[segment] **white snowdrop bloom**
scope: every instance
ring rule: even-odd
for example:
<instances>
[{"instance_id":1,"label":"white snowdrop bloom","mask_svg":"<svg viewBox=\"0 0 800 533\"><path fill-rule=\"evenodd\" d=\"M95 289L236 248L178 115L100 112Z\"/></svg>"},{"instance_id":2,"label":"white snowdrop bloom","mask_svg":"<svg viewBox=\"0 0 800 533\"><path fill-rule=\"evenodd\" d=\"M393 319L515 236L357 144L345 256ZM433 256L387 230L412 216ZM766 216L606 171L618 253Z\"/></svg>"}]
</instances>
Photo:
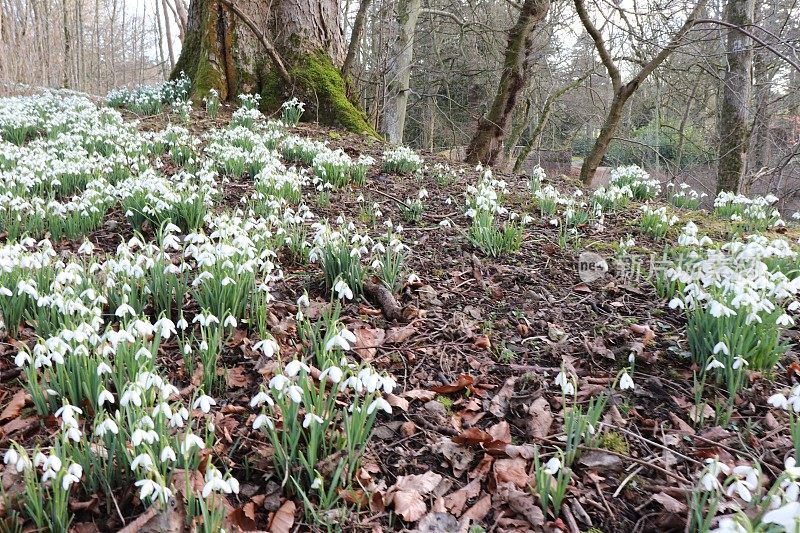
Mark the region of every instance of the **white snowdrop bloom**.
<instances>
[{"instance_id":1,"label":"white snowdrop bloom","mask_svg":"<svg viewBox=\"0 0 800 533\"><path fill-rule=\"evenodd\" d=\"M221 281L221 285L224 287L230 285L235 285L236 281L231 278L227 276Z\"/></svg>"},{"instance_id":2,"label":"white snowdrop bloom","mask_svg":"<svg viewBox=\"0 0 800 533\"><path fill-rule=\"evenodd\" d=\"M774 524L783 527L786 532L793 532L797 531L800 520L800 502L795 501L791 501L776 509L771 510L764 515L762 519L762 523L769 524Z\"/></svg>"},{"instance_id":3,"label":"white snowdrop bloom","mask_svg":"<svg viewBox=\"0 0 800 533\"><path fill-rule=\"evenodd\" d=\"M385 399L381 397L376 397L370 404L367 409L367 415L371 414L377 409L382 410L388 414L392 414L392 408L390 404Z\"/></svg>"},{"instance_id":4,"label":"white snowdrop bloom","mask_svg":"<svg viewBox=\"0 0 800 533\"><path fill-rule=\"evenodd\" d=\"M274 402L267 392L263 390L261 390L251 399L250 404L251 407L259 407L265 403L273 407Z\"/></svg>"},{"instance_id":5,"label":"white snowdrop bloom","mask_svg":"<svg viewBox=\"0 0 800 533\"><path fill-rule=\"evenodd\" d=\"M713 354L715 355L721 352L726 355L730 355L729 349L726 343L722 341L719 341L713 348Z\"/></svg>"},{"instance_id":6,"label":"white snowdrop bloom","mask_svg":"<svg viewBox=\"0 0 800 533\"><path fill-rule=\"evenodd\" d=\"M633 380L626 370L622 374L619 382L620 386L620 390L633 390L635 387Z\"/></svg>"},{"instance_id":7,"label":"white snowdrop bloom","mask_svg":"<svg viewBox=\"0 0 800 533\"><path fill-rule=\"evenodd\" d=\"M178 461L175 452L170 445L166 445L162 450L160 454L160 460L163 464L163 462L173 462Z\"/></svg>"},{"instance_id":8,"label":"white snowdrop bloom","mask_svg":"<svg viewBox=\"0 0 800 533\"><path fill-rule=\"evenodd\" d=\"M272 358L275 354L279 352L279 347L276 341L272 338L269 338L258 341L252 346L256 350L261 350L267 358Z\"/></svg>"},{"instance_id":9,"label":"white snowdrop bloom","mask_svg":"<svg viewBox=\"0 0 800 533\"><path fill-rule=\"evenodd\" d=\"M83 414L83 411L81 409L66 402L64 405L55 412L55 416L63 418L65 420L74 419L76 414Z\"/></svg>"},{"instance_id":10,"label":"white snowdrop bloom","mask_svg":"<svg viewBox=\"0 0 800 533\"><path fill-rule=\"evenodd\" d=\"M324 420L316 414L309 412L304 417L302 424L304 428L308 428L312 423L323 424Z\"/></svg>"},{"instance_id":11,"label":"white snowdrop bloom","mask_svg":"<svg viewBox=\"0 0 800 533\"><path fill-rule=\"evenodd\" d=\"M231 315L227 315L227 316L224 321L223 326L224 327L229 327L236 328L238 324L235 318Z\"/></svg>"},{"instance_id":12,"label":"white snowdrop bloom","mask_svg":"<svg viewBox=\"0 0 800 533\"><path fill-rule=\"evenodd\" d=\"M96 370L97 376L101 377L102 376L106 374L112 374L113 372L110 366L105 362L101 362L98 366Z\"/></svg>"},{"instance_id":13,"label":"white snowdrop bloom","mask_svg":"<svg viewBox=\"0 0 800 533\"><path fill-rule=\"evenodd\" d=\"M16 464L20 457L20 455L15 448L9 448L4 455L3 461L5 465Z\"/></svg>"},{"instance_id":14,"label":"white snowdrop bloom","mask_svg":"<svg viewBox=\"0 0 800 533\"><path fill-rule=\"evenodd\" d=\"M788 327L793 325L794 321L791 316L785 313L778 317L779 318L775 322L779 325Z\"/></svg>"},{"instance_id":15,"label":"white snowdrop bloom","mask_svg":"<svg viewBox=\"0 0 800 533\"><path fill-rule=\"evenodd\" d=\"M9 297L13 296L13 292L9 289L6 287L0 287L0 295L4 296Z\"/></svg>"},{"instance_id":16,"label":"white snowdrop bloom","mask_svg":"<svg viewBox=\"0 0 800 533\"><path fill-rule=\"evenodd\" d=\"M554 384L562 388L562 393L566 395L575 395L575 388L571 378L568 378L564 371L560 371L555 377Z\"/></svg>"},{"instance_id":17,"label":"white snowdrop bloom","mask_svg":"<svg viewBox=\"0 0 800 533\"><path fill-rule=\"evenodd\" d=\"M770 396L767 401L769 405L774 407L783 409L787 409L789 405L789 401L785 395L780 393L777 393Z\"/></svg>"},{"instance_id":18,"label":"white snowdrop bloom","mask_svg":"<svg viewBox=\"0 0 800 533\"><path fill-rule=\"evenodd\" d=\"M320 373L319 377L320 381L327 379L332 383L337 384L342 380L343 376L343 371L339 367L335 366L330 366Z\"/></svg>"},{"instance_id":19,"label":"white snowdrop bloom","mask_svg":"<svg viewBox=\"0 0 800 533\"><path fill-rule=\"evenodd\" d=\"M749 531L744 527L736 520L731 518L725 517L720 520L716 529L710 530L710 533L749 533Z\"/></svg>"},{"instance_id":20,"label":"white snowdrop bloom","mask_svg":"<svg viewBox=\"0 0 800 533\"><path fill-rule=\"evenodd\" d=\"M184 330L188 329L188 323L185 319L182 314L180 318L176 324L177 329Z\"/></svg>"},{"instance_id":21,"label":"white snowdrop bloom","mask_svg":"<svg viewBox=\"0 0 800 533\"><path fill-rule=\"evenodd\" d=\"M738 370L742 368L744 366L749 366L749 363L744 359L738 356L736 356L733 361L732 367L734 370Z\"/></svg>"},{"instance_id":22,"label":"white snowdrop bloom","mask_svg":"<svg viewBox=\"0 0 800 533\"><path fill-rule=\"evenodd\" d=\"M337 299L353 299L354 295L351 289L347 283L344 280L340 279L334 284L334 290L337 294Z\"/></svg>"},{"instance_id":23,"label":"white snowdrop bloom","mask_svg":"<svg viewBox=\"0 0 800 533\"><path fill-rule=\"evenodd\" d=\"M297 306L299 307L306 308L310 306L310 303L308 295L305 291L297 300Z\"/></svg>"},{"instance_id":24,"label":"white snowdrop bloom","mask_svg":"<svg viewBox=\"0 0 800 533\"><path fill-rule=\"evenodd\" d=\"M159 414L163 414L166 419L170 419L173 415L172 410L169 405L166 401L162 401L157 404L153 409L152 413L152 417L156 418Z\"/></svg>"},{"instance_id":25,"label":"white snowdrop bloom","mask_svg":"<svg viewBox=\"0 0 800 533\"><path fill-rule=\"evenodd\" d=\"M545 472L553 476L555 476L558 472L561 467L561 463L558 457L554 457L547 461L544 467Z\"/></svg>"},{"instance_id":26,"label":"white snowdrop bloom","mask_svg":"<svg viewBox=\"0 0 800 533\"><path fill-rule=\"evenodd\" d=\"M25 350L19 350L14 359L16 367L22 367L26 364L30 364L32 361L30 356Z\"/></svg>"},{"instance_id":27,"label":"white snowdrop bloom","mask_svg":"<svg viewBox=\"0 0 800 533\"><path fill-rule=\"evenodd\" d=\"M722 489L722 485L719 480L720 473L726 476L731 473L731 469L726 464L721 462L716 458L709 458L705 460L706 466L703 471L700 481L701 485L705 491L710 492L716 491Z\"/></svg>"},{"instance_id":28,"label":"white snowdrop bloom","mask_svg":"<svg viewBox=\"0 0 800 533\"><path fill-rule=\"evenodd\" d=\"M199 437L193 433L189 432L185 437L181 443L181 453L185 456L189 454L195 448L201 449L201 450L205 448L205 442Z\"/></svg>"},{"instance_id":29,"label":"white snowdrop bloom","mask_svg":"<svg viewBox=\"0 0 800 533\"><path fill-rule=\"evenodd\" d=\"M171 320L166 317L162 317L154 324L161 338L166 340L170 338L172 334L177 334L176 326Z\"/></svg>"},{"instance_id":30,"label":"white snowdrop bloom","mask_svg":"<svg viewBox=\"0 0 800 533\"><path fill-rule=\"evenodd\" d=\"M306 373L310 373L310 367L301 361L296 359L294 359L287 364L284 369L284 374L289 377L292 378L297 376L301 370L305 371Z\"/></svg>"},{"instance_id":31,"label":"white snowdrop bloom","mask_svg":"<svg viewBox=\"0 0 800 533\"><path fill-rule=\"evenodd\" d=\"M319 490L322 486L323 483L321 478L320 477L316 477L310 488L313 490Z\"/></svg>"},{"instance_id":32,"label":"white snowdrop bloom","mask_svg":"<svg viewBox=\"0 0 800 533\"><path fill-rule=\"evenodd\" d=\"M732 474L735 478L733 482L726 490L726 494L730 497L736 494L744 501L749 502L752 500L752 493L756 491L759 485L759 479L760 473L755 469L750 466L740 465L733 468Z\"/></svg>"},{"instance_id":33,"label":"white snowdrop bloom","mask_svg":"<svg viewBox=\"0 0 800 533\"><path fill-rule=\"evenodd\" d=\"M101 391L98 396L98 400L97 402L99 406L103 406L106 402L110 404L114 404L115 402L114 396L111 392L104 388Z\"/></svg>"},{"instance_id":34,"label":"white snowdrop bloom","mask_svg":"<svg viewBox=\"0 0 800 533\"><path fill-rule=\"evenodd\" d=\"M294 403L298 404L302 403L303 399L303 390L300 386L294 385L290 385L287 390L287 394Z\"/></svg>"},{"instance_id":35,"label":"white snowdrop bloom","mask_svg":"<svg viewBox=\"0 0 800 533\"><path fill-rule=\"evenodd\" d=\"M200 409L204 413L210 413L211 407L216 405L216 401L211 397L207 395L203 394L196 398L193 404L193 409Z\"/></svg>"},{"instance_id":36,"label":"white snowdrop bloom","mask_svg":"<svg viewBox=\"0 0 800 533\"><path fill-rule=\"evenodd\" d=\"M220 323L218 318L212 314L202 314L202 313L195 316L192 322L194 323L198 323L202 326L205 327Z\"/></svg>"},{"instance_id":37,"label":"white snowdrop bloom","mask_svg":"<svg viewBox=\"0 0 800 533\"><path fill-rule=\"evenodd\" d=\"M135 316L136 312L133 307L126 303L122 303L115 311L115 315L120 318L123 318L128 315Z\"/></svg>"},{"instance_id":38,"label":"white snowdrop bloom","mask_svg":"<svg viewBox=\"0 0 800 533\"><path fill-rule=\"evenodd\" d=\"M257 430L264 426L268 427L270 430L274 429L274 425L270 417L265 414L261 414L256 417L253 423L253 429Z\"/></svg>"},{"instance_id":39,"label":"white snowdrop bloom","mask_svg":"<svg viewBox=\"0 0 800 533\"><path fill-rule=\"evenodd\" d=\"M62 478L62 489L66 491L70 488L72 484L79 483L83 472L81 465L73 463L69 466L66 474Z\"/></svg>"},{"instance_id":40,"label":"white snowdrop bloom","mask_svg":"<svg viewBox=\"0 0 800 533\"><path fill-rule=\"evenodd\" d=\"M277 374L271 378L269 382L269 388L277 391L282 392L289 385L290 381L285 375L281 374Z\"/></svg>"},{"instance_id":41,"label":"white snowdrop bloom","mask_svg":"<svg viewBox=\"0 0 800 533\"><path fill-rule=\"evenodd\" d=\"M146 453L143 453L136 456L131 463L130 469L134 472L136 469L141 467L144 471L148 472L153 470L153 461L150 455Z\"/></svg>"},{"instance_id":42,"label":"white snowdrop bloom","mask_svg":"<svg viewBox=\"0 0 800 533\"><path fill-rule=\"evenodd\" d=\"M116 435L119 433L118 425L116 423L112 418L107 417L107 418L97 425L93 433L98 436L103 437L106 433L110 433Z\"/></svg>"},{"instance_id":43,"label":"white snowdrop bloom","mask_svg":"<svg viewBox=\"0 0 800 533\"><path fill-rule=\"evenodd\" d=\"M716 369L725 368L725 365L714 357L712 356L713 357L709 358L708 363L706 366L706 370L711 370Z\"/></svg>"}]
</instances>

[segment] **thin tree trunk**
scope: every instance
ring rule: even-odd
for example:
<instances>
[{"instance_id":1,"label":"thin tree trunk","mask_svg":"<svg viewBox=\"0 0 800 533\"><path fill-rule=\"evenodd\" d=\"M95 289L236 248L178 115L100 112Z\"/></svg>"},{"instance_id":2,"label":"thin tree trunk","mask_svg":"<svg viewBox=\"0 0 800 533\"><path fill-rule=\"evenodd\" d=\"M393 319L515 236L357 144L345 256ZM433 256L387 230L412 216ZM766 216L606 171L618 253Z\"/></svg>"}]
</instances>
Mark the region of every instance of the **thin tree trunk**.
<instances>
[{"instance_id":1,"label":"thin tree trunk","mask_svg":"<svg viewBox=\"0 0 800 533\"><path fill-rule=\"evenodd\" d=\"M348 79L357 54L361 44L361 36L365 22L368 9L372 0L361 0L357 14L353 25L350 42L345 60L342 66L342 76L346 79Z\"/></svg>"},{"instance_id":2,"label":"thin tree trunk","mask_svg":"<svg viewBox=\"0 0 800 533\"><path fill-rule=\"evenodd\" d=\"M175 60L173 47L172 40L172 33L171 22L169 17L169 13L168 0L162 0L163 4L164 20L164 24L166 40L170 69L170 71L174 68L175 64Z\"/></svg>"},{"instance_id":3,"label":"thin tree trunk","mask_svg":"<svg viewBox=\"0 0 800 533\"><path fill-rule=\"evenodd\" d=\"M502 154L504 139L510 118L519 95L527 83L527 67L531 51L533 31L550 10L550 0L526 0L521 8L517 21L510 31L503 66L503 70L493 103L488 113L479 120L477 129L467 149L465 161L473 164L481 162L488 165L497 165Z\"/></svg>"},{"instance_id":4,"label":"thin tree trunk","mask_svg":"<svg viewBox=\"0 0 800 533\"><path fill-rule=\"evenodd\" d=\"M70 88L71 85L70 81L71 61L71 41L68 23L68 10L69 8L67 0L62 0L62 9L63 17L62 22L63 26L64 48L64 67L62 85L66 88Z\"/></svg>"},{"instance_id":5,"label":"thin tree trunk","mask_svg":"<svg viewBox=\"0 0 800 533\"><path fill-rule=\"evenodd\" d=\"M387 104L384 110L384 131L389 142L397 145L402 144L410 85L409 87L413 52L414 37L421 6L421 0L399 0L397 6L396 28L397 34L392 44L387 87Z\"/></svg>"},{"instance_id":6,"label":"thin tree trunk","mask_svg":"<svg viewBox=\"0 0 800 533\"><path fill-rule=\"evenodd\" d=\"M162 20L160 12L161 8L157 0L154 2L155 14L155 28L157 33L156 38L158 58L163 79L167 79L169 72L166 65L166 61L163 45L164 47L164 35L165 33L162 24ZM170 62L170 68L174 67Z\"/></svg>"},{"instance_id":7,"label":"thin tree trunk","mask_svg":"<svg viewBox=\"0 0 800 533\"><path fill-rule=\"evenodd\" d=\"M749 38L737 29L751 26L754 14L754 0L728 0L724 14L725 21L735 26L728 28L726 42L726 56L727 62L718 127L720 141L717 180L717 191L725 191L738 192L745 168L747 145L752 60L753 54Z\"/></svg>"}]
</instances>

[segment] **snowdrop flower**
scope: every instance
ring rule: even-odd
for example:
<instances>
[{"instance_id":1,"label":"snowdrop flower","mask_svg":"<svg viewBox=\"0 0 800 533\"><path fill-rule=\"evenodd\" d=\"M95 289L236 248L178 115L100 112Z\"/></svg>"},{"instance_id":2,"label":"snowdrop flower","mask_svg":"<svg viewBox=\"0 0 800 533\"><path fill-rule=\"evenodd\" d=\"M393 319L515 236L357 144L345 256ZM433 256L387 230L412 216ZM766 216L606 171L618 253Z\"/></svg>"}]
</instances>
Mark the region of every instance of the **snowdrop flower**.
<instances>
[{"instance_id":1,"label":"snowdrop flower","mask_svg":"<svg viewBox=\"0 0 800 533\"><path fill-rule=\"evenodd\" d=\"M636 387L632 379L628 373L627 370L623 370L622 374L620 378L620 390L628 390L628 389L632 390Z\"/></svg>"},{"instance_id":2,"label":"snowdrop flower","mask_svg":"<svg viewBox=\"0 0 800 533\"><path fill-rule=\"evenodd\" d=\"M729 351L728 347L726 343L722 341L720 341L714 346L713 350L713 354L715 355L721 352L725 354L725 355L729 355Z\"/></svg>"},{"instance_id":3,"label":"snowdrop flower","mask_svg":"<svg viewBox=\"0 0 800 533\"><path fill-rule=\"evenodd\" d=\"M775 524L783 527L786 532L796 532L800 523L800 502L792 501L776 509L767 512L762 518L762 522L766 524Z\"/></svg>"},{"instance_id":4,"label":"snowdrop flower","mask_svg":"<svg viewBox=\"0 0 800 533\"><path fill-rule=\"evenodd\" d=\"M188 329L188 323L185 319L182 314L180 318L176 324L177 329L184 330Z\"/></svg>"},{"instance_id":5,"label":"snowdrop flower","mask_svg":"<svg viewBox=\"0 0 800 533\"><path fill-rule=\"evenodd\" d=\"M312 423L323 424L324 420L316 414L309 412L304 417L302 425L303 425L303 428L308 428Z\"/></svg>"},{"instance_id":6,"label":"snowdrop flower","mask_svg":"<svg viewBox=\"0 0 800 533\"><path fill-rule=\"evenodd\" d=\"M301 370L305 371L306 373L310 373L310 367L301 361L296 359L291 361L285 366L284 370L284 374L289 377L292 378L297 376Z\"/></svg>"},{"instance_id":7,"label":"snowdrop flower","mask_svg":"<svg viewBox=\"0 0 800 533\"><path fill-rule=\"evenodd\" d=\"M264 426L268 427L270 430L274 430L274 425L270 417L262 413L256 417L253 423L253 429L257 430Z\"/></svg>"},{"instance_id":8,"label":"snowdrop flower","mask_svg":"<svg viewBox=\"0 0 800 533\"><path fill-rule=\"evenodd\" d=\"M564 395L575 395L575 388L571 378L570 380L562 369L557 375L554 381L554 385L560 386Z\"/></svg>"},{"instance_id":9,"label":"snowdrop flower","mask_svg":"<svg viewBox=\"0 0 800 533\"><path fill-rule=\"evenodd\" d=\"M337 294L337 299L353 299L354 295L351 289L347 283L344 280L340 279L334 284L334 290Z\"/></svg>"},{"instance_id":10,"label":"snowdrop flower","mask_svg":"<svg viewBox=\"0 0 800 533\"><path fill-rule=\"evenodd\" d=\"M743 501L750 502L752 499L752 493L758 488L759 482L759 472L750 466L741 465L734 468L732 474L736 478L727 489L726 493L730 498L735 492Z\"/></svg>"},{"instance_id":11,"label":"snowdrop flower","mask_svg":"<svg viewBox=\"0 0 800 533\"><path fill-rule=\"evenodd\" d=\"M771 405L776 408L787 409L789 405L789 401L785 395L781 393L777 393L770 396L767 401L769 405Z\"/></svg>"},{"instance_id":12,"label":"snowdrop flower","mask_svg":"<svg viewBox=\"0 0 800 533\"><path fill-rule=\"evenodd\" d=\"M709 370L723 368L725 367L725 365L714 357L712 356L709 360L705 370Z\"/></svg>"},{"instance_id":13,"label":"snowdrop flower","mask_svg":"<svg viewBox=\"0 0 800 533\"><path fill-rule=\"evenodd\" d=\"M385 399L381 397L376 397L367 408L367 414L370 415L377 409L382 410L388 414L392 414L392 407Z\"/></svg>"},{"instance_id":14,"label":"snowdrop flower","mask_svg":"<svg viewBox=\"0 0 800 533\"><path fill-rule=\"evenodd\" d=\"M234 315L227 315L223 323L223 327L229 327L236 328L237 326L237 320L232 316Z\"/></svg>"},{"instance_id":15,"label":"snowdrop flower","mask_svg":"<svg viewBox=\"0 0 800 533\"><path fill-rule=\"evenodd\" d=\"M160 485L151 479L147 478L135 482L135 486L140 488L139 496L140 500L150 499L152 501L160 499L164 502L168 501L172 496L172 491L168 488Z\"/></svg>"},{"instance_id":16,"label":"snowdrop flower","mask_svg":"<svg viewBox=\"0 0 800 533\"><path fill-rule=\"evenodd\" d=\"M115 315L120 318L124 318L127 315L136 316L136 313L133 307L126 303L122 303L115 311Z\"/></svg>"},{"instance_id":17,"label":"snowdrop flower","mask_svg":"<svg viewBox=\"0 0 800 533\"><path fill-rule=\"evenodd\" d=\"M705 491L710 492L720 490L722 486L718 479L720 474L729 475L731 471L727 465L721 462L716 458L706 459L706 466L703 471L700 481L701 485Z\"/></svg>"},{"instance_id":18,"label":"snowdrop flower","mask_svg":"<svg viewBox=\"0 0 800 533\"><path fill-rule=\"evenodd\" d=\"M297 300L297 306L299 307L306 308L310 306L310 303L308 295L305 291Z\"/></svg>"},{"instance_id":19,"label":"snowdrop flower","mask_svg":"<svg viewBox=\"0 0 800 533\"><path fill-rule=\"evenodd\" d=\"M742 368L744 366L749 366L749 363L744 359L738 356L736 356L733 362L732 367L734 370L738 370Z\"/></svg>"},{"instance_id":20,"label":"snowdrop flower","mask_svg":"<svg viewBox=\"0 0 800 533\"><path fill-rule=\"evenodd\" d=\"M343 371L338 367L334 366L330 366L320 373L319 379L322 381L326 379L335 384L340 382L343 377Z\"/></svg>"},{"instance_id":21,"label":"snowdrop flower","mask_svg":"<svg viewBox=\"0 0 800 533\"><path fill-rule=\"evenodd\" d=\"M274 402L267 392L262 389L251 399L250 404L251 407L259 407L265 403L273 407Z\"/></svg>"},{"instance_id":22,"label":"snowdrop flower","mask_svg":"<svg viewBox=\"0 0 800 533\"><path fill-rule=\"evenodd\" d=\"M201 411L206 414L210 412L212 406L216 406L216 401L211 397L207 395L203 394L197 398L193 404L194 409L200 408Z\"/></svg>"},{"instance_id":23,"label":"snowdrop flower","mask_svg":"<svg viewBox=\"0 0 800 533\"><path fill-rule=\"evenodd\" d=\"M544 471L553 476L555 476L561 467L561 463L558 457L553 457L545 464Z\"/></svg>"},{"instance_id":24,"label":"snowdrop flower","mask_svg":"<svg viewBox=\"0 0 800 533\"><path fill-rule=\"evenodd\" d=\"M201 438L194 434L190 432L185 437L181 444L181 451L182 455L187 456L195 447L201 450L205 448L205 442Z\"/></svg>"},{"instance_id":25,"label":"snowdrop flower","mask_svg":"<svg viewBox=\"0 0 800 533\"><path fill-rule=\"evenodd\" d=\"M294 403L298 404L302 403L303 399L303 389L296 385L290 385L287 390L287 394Z\"/></svg>"},{"instance_id":26,"label":"snowdrop flower","mask_svg":"<svg viewBox=\"0 0 800 533\"><path fill-rule=\"evenodd\" d=\"M783 326L790 326L794 324L794 321L791 316L785 313L778 317L776 321L777 324Z\"/></svg>"},{"instance_id":27,"label":"snowdrop flower","mask_svg":"<svg viewBox=\"0 0 800 533\"><path fill-rule=\"evenodd\" d=\"M105 362L101 362L98 366L96 370L97 375L98 377L102 376L106 374L112 374L113 372L110 366Z\"/></svg>"},{"instance_id":28,"label":"snowdrop flower","mask_svg":"<svg viewBox=\"0 0 800 533\"><path fill-rule=\"evenodd\" d=\"M79 483L82 475L82 467L78 464L73 463L69 467L67 472L62 478L62 489L66 491L69 490L70 486L75 483Z\"/></svg>"},{"instance_id":29,"label":"snowdrop flower","mask_svg":"<svg viewBox=\"0 0 800 533\"><path fill-rule=\"evenodd\" d=\"M710 533L749 533L748 530L738 523L735 519L729 518L722 518L719 523L717 528L710 531Z\"/></svg>"},{"instance_id":30,"label":"snowdrop flower","mask_svg":"<svg viewBox=\"0 0 800 533\"><path fill-rule=\"evenodd\" d=\"M279 352L279 347L276 341L272 338L268 338L259 341L253 345L253 348L257 350L260 349L264 354L268 358L272 358L274 354Z\"/></svg>"},{"instance_id":31,"label":"snowdrop flower","mask_svg":"<svg viewBox=\"0 0 800 533\"><path fill-rule=\"evenodd\" d=\"M176 328L174 323L166 317L163 317L154 324L159 334L162 339L169 339L172 334L177 334Z\"/></svg>"},{"instance_id":32,"label":"snowdrop flower","mask_svg":"<svg viewBox=\"0 0 800 533\"><path fill-rule=\"evenodd\" d=\"M162 450L160 454L160 461L165 462L169 461L174 463L177 459L175 452L170 445L166 445Z\"/></svg>"},{"instance_id":33,"label":"snowdrop flower","mask_svg":"<svg viewBox=\"0 0 800 533\"><path fill-rule=\"evenodd\" d=\"M134 458L131 464L131 470L134 471L140 467L148 472L153 470L153 461L149 454L143 453Z\"/></svg>"},{"instance_id":34,"label":"snowdrop flower","mask_svg":"<svg viewBox=\"0 0 800 533\"><path fill-rule=\"evenodd\" d=\"M114 397L112 393L104 388L99 394L98 399L98 405L101 406L107 402L110 404L116 403Z\"/></svg>"},{"instance_id":35,"label":"snowdrop flower","mask_svg":"<svg viewBox=\"0 0 800 533\"><path fill-rule=\"evenodd\" d=\"M316 477L310 488L313 490L317 490L321 488L322 486L322 480L320 477Z\"/></svg>"},{"instance_id":36,"label":"snowdrop flower","mask_svg":"<svg viewBox=\"0 0 800 533\"><path fill-rule=\"evenodd\" d=\"M107 417L104 421L97 425L94 431L94 434L102 437L108 432L109 432L115 435L119 433L118 427L115 421L111 418Z\"/></svg>"},{"instance_id":37,"label":"snowdrop flower","mask_svg":"<svg viewBox=\"0 0 800 533\"><path fill-rule=\"evenodd\" d=\"M212 314L199 314L195 316L192 322L197 323L204 327L209 326L220 323L218 318Z\"/></svg>"}]
</instances>

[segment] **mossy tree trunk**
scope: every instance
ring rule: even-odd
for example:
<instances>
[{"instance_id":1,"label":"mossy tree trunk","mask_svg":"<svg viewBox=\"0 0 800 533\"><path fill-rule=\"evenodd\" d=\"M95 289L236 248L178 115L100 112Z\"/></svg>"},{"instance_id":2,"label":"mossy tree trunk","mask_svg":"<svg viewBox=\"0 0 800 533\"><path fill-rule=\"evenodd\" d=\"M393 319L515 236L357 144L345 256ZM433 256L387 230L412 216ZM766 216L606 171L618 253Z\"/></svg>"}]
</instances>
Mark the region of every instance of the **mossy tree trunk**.
<instances>
[{"instance_id":1,"label":"mossy tree trunk","mask_svg":"<svg viewBox=\"0 0 800 533\"><path fill-rule=\"evenodd\" d=\"M724 14L725 21L731 25L727 31L726 51L727 67L725 72L718 126L719 144L719 158L717 178L717 191L738 192L745 167L748 139L750 95L751 91L751 70L753 58L753 52L749 38L737 28L747 28L753 23L754 11L754 0L728 0Z\"/></svg>"},{"instance_id":2,"label":"mossy tree trunk","mask_svg":"<svg viewBox=\"0 0 800 533\"><path fill-rule=\"evenodd\" d=\"M347 97L346 85L340 71L346 50L343 33L339 23L339 0L235 0L235 11L225 0L190 0L186 36L172 77L179 76L182 70L192 81L193 98L200 99L212 88L217 90L223 100L232 101L241 93L260 93L264 112L277 111L284 100L296 96L307 103L305 118L357 132L376 134L358 106ZM242 15L264 35L269 36L289 74L289 80L281 74L259 38L243 19Z\"/></svg>"},{"instance_id":3,"label":"mossy tree trunk","mask_svg":"<svg viewBox=\"0 0 800 533\"><path fill-rule=\"evenodd\" d=\"M517 21L510 31L504 59L503 69L497 91L492 105L488 113L479 120L476 132L467 149L465 161L469 163L483 163L489 165L497 164L502 156L504 138L519 95L527 82L528 74L527 70L531 49L533 31L541 20L545 17L550 7L550 0L525 0L521 7Z\"/></svg>"}]
</instances>

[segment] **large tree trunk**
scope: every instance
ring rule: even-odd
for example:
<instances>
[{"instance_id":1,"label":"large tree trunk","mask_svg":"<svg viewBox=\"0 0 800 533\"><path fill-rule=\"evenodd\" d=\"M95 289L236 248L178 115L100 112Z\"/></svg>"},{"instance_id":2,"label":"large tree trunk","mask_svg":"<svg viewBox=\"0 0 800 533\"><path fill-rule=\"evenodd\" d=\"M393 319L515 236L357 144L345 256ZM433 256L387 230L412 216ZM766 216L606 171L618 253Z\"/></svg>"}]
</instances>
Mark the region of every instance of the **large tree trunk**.
<instances>
[{"instance_id":1,"label":"large tree trunk","mask_svg":"<svg viewBox=\"0 0 800 533\"><path fill-rule=\"evenodd\" d=\"M416 27L421 7L421 0L399 0L397 4L396 30L397 34L392 44L387 76L387 100L383 118L383 127L387 140L393 144L402 144L410 85L410 76L413 57L413 46Z\"/></svg>"},{"instance_id":2,"label":"large tree trunk","mask_svg":"<svg viewBox=\"0 0 800 533\"><path fill-rule=\"evenodd\" d=\"M729 27L727 31L726 54L727 62L718 127L719 143L719 159L717 181L717 191L737 192L745 169L747 145L751 76L750 72L753 55L750 39L736 28L747 28L752 24L754 13L754 0L728 0L724 12L725 21L735 27Z\"/></svg>"},{"instance_id":3,"label":"large tree trunk","mask_svg":"<svg viewBox=\"0 0 800 533\"><path fill-rule=\"evenodd\" d=\"M487 115L480 119L475 133L467 149L465 161L474 164L480 162L489 165L495 165L502 154L505 135L519 95L524 88L527 81L527 65L531 53L532 35L537 25L546 15L550 7L550 0L525 0L520 10L518 20L510 31L504 61L503 70L493 103Z\"/></svg>"},{"instance_id":4,"label":"large tree trunk","mask_svg":"<svg viewBox=\"0 0 800 533\"><path fill-rule=\"evenodd\" d=\"M327 124L342 127L352 131L375 134L362 112L347 97L345 84L339 69L345 54L344 37L339 24L338 0L277 0L270 2L255 0L237 0L235 4L227 0L192 0L189 6L187 30L181 53L172 74L176 78L182 70L192 81L192 95L199 99L214 87L223 100L234 101L240 93L259 93L262 97L262 108L269 112L278 110L284 100L296 95L307 103L306 117Z\"/></svg>"}]
</instances>

